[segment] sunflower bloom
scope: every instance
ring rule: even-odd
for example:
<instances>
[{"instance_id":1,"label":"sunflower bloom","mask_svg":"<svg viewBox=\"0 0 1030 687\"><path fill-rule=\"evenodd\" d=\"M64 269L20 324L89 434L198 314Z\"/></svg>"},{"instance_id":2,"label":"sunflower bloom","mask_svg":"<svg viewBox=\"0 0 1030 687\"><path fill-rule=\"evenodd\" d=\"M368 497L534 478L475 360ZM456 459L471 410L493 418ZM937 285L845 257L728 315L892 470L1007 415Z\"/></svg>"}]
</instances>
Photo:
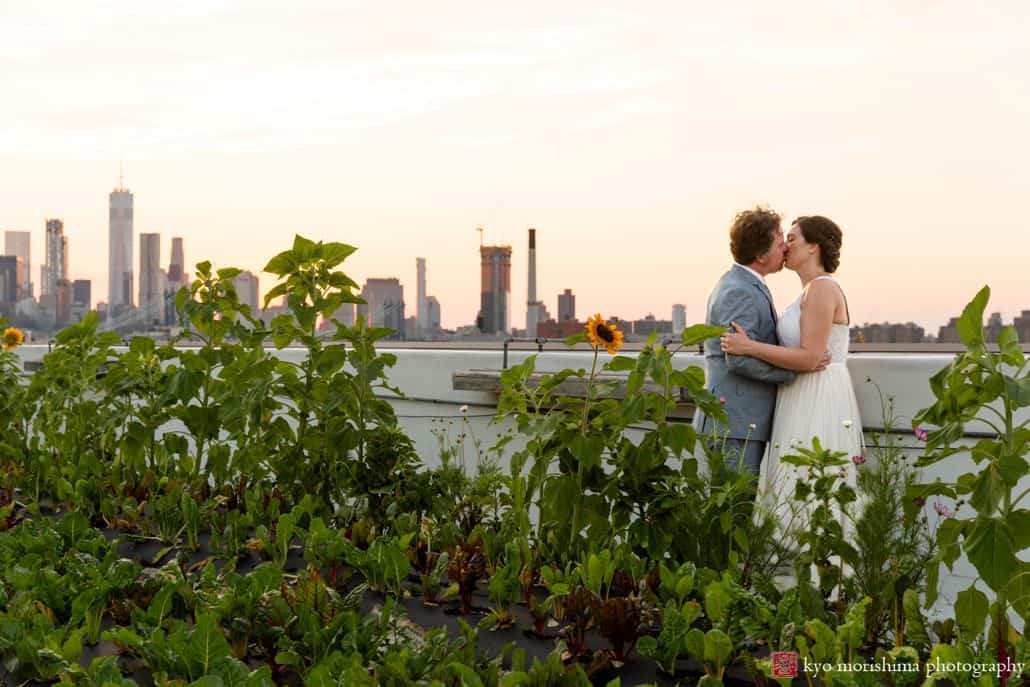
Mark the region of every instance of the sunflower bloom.
<instances>
[{"instance_id":1,"label":"sunflower bloom","mask_svg":"<svg viewBox=\"0 0 1030 687\"><path fill-rule=\"evenodd\" d=\"M2 343L4 350L9 351L22 344L25 335L18 328L9 327L3 331L2 338Z\"/></svg>"},{"instance_id":2,"label":"sunflower bloom","mask_svg":"<svg viewBox=\"0 0 1030 687\"><path fill-rule=\"evenodd\" d=\"M609 354L613 355L623 346L623 332L619 331L614 324L609 325L599 313L589 319L586 326L586 334L591 344L596 348L603 346Z\"/></svg>"}]
</instances>

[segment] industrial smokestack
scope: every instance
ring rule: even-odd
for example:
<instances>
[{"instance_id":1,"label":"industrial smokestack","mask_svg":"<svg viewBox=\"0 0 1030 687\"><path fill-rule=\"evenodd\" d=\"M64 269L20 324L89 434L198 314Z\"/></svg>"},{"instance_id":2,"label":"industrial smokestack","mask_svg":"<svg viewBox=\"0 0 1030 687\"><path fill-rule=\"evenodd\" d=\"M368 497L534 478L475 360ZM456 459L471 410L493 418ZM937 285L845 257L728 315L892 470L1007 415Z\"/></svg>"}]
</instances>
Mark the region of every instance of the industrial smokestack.
<instances>
[{"instance_id":1,"label":"industrial smokestack","mask_svg":"<svg viewBox=\"0 0 1030 687\"><path fill-rule=\"evenodd\" d=\"M536 293L536 261L535 228L529 228L529 252L528 275L528 302L530 305L535 304L537 300Z\"/></svg>"},{"instance_id":2,"label":"industrial smokestack","mask_svg":"<svg viewBox=\"0 0 1030 687\"><path fill-rule=\"evenodd\" d=\"M526 334L530 337L537 337L537 327L540 317L540 309L536 293L536 261L535 228L528 229L529 236L528 278L527 301Z\"/></svg>"}]
</instances>

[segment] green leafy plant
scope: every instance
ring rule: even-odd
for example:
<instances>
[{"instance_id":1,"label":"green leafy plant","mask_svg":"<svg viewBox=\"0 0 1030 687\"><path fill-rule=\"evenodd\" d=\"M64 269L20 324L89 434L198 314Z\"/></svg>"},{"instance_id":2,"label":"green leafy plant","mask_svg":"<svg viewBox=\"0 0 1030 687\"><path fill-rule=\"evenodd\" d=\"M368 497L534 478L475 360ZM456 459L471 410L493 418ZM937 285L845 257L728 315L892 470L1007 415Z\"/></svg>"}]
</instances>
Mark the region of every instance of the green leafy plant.
<instances>
[{"instance_id":1,"label":"green leafy plant","mask_svg":"<svg viewBox=\"0 0 1030 687\"><path fill-rule=\"evenodd\" d=\"M691 426L668 422L668 415L678 402L681 388L714 417L725 417L719 402L705 390L701 368L673 369L674 352L651 342L635 359L618 355L599 366L601 343L594 342L591 369L565 370L535 377L536 355L502 372L502 390L497 409L497 419L513 417L519 433L526 438L526 446L512 455L513 475L522 475L514 466L530 466L522 498L538 507L540 513L535 538L547 561L561 564L586 552L626 541L659 558L677 534L667 518L677 505L667 496L676 473L667 463L693 449L697 437ZM696 326L683 331L680 349L721 333L722 329ZM656 429L647 431L639 443L630 442L623 433L636 422L653 422ZM584 398L570 398L565 390L573 382L584 388ZM583 341L586 335L576 335L566 340L569 345ZM621 386L625 393L621 402L612 395ZM610 334L609 324L593 323ZM628 372L625 382L615 375Z\"/></svg>"},{"instance_id":2,"label":"green leafy plant","mask_svg":"<svg viewBox=\"0 0 1030 687\"><path fill-rule=\"evenodd\" d=\"M60 331L53 350L44 357L43 368L32 375L24 400L31 423L25 462L33 503L38 505L43 494L70 503L74 501L92 515L99 507L99 493L90 487L105 484L114 458L115 430L122 420L107 408L98 393L98 377L116 358L113 347L121 341L114 332L98 332L98 316L91 312L79 322ZM83 503L80 495L91 497Z\"/></svg>"},{"instance_id":3,"label":"green leafy plant","mask_svg":"<svg viewBox=\"0 0 1030 687\"><path fill-rule=\"evenodd\" d=\"M926 449L918 464L925 467L967 453L977 465L977 470L959 475L954 481L914 485L909 491L911 513L930 496L944 496L970 506L973 512L964 518L959 513L943 522L937 531L938 554L928 563L927 605L936 600L940 564L952 565L962 553L976 569L981 579L997 596L993 618L996 636L996 661L1003 664L1011 655L1009 610L1015 611L1024 621L1030 617L1030 564L1023 560L1030 545L1030 510L1022 504L1030 489L1016 493L1019 483L1030 471L1030 420L1016 421L1017 413L1030 406L1030 370L1014 329L1008 326L998 336L998 352L989 351L983 332L983 314L991 292L986 285L963 310L957 329L966 350L929 380L936 402L916 415L912 423L918 436L926 440ZM967 424L984 426L991 435L969 446L961 442ZM928 433L919 426L925 424L936 428Z\"/></svg>"},{"instance_id":4,"label":"green leafy plant","mask_svg":"<svg viewBox=\"0 0 1030 687\"><path fill-rule=\"evenodd\" d=\"M357 249L347 244L315 242L296 235L292 248L273 257L264 269L281 279L265 296L265 305L283 295L289 312L276 316L269 324L274 345L280 349L297 342L307 353L300 362L279 361L274 392L290 400L283 409L290 422L289 435L271 457L277 486L297 503L306 493L316 495L322 508L330 513L345 500L347 480L353 485L382 467L368 461L384 457L383 453L370 452L371 437L397 424L391 404L376 393L384 389L402 396L401 392L387 383L385 370L396 362L393 355L376 353L375 341L390 334L392 330L366 327L360 320L355 327L337 326L329 346L316 334L320 318L330 320L343 303L364 303L353 291L358 285L337 267ZM383 446L384 452L394 456L383 460L401 460L396 442L389 448ZM383 495L366 493L355 496L369 498ZM369 488L378 491L383 485L369 484Z\"/></svg>"},{"instance_id":5,"label":"green leafy plant","mask_svg":"<svg viewBox=\"0 0 1030 687\"><path fill-rule=\"evenodd\" d=\"M919 478L919 470L909 463L895 431L896 423L893 398L885 398L876 384L868 380L880 397L883 432L873 434L864 455L851 456L857 475L858 512L851 532L856 553L853 581L858 595L873 598L867 610L867 643L885 645L889 633L898 647L913 638L908 630L908 600L922 591L925 580L925 566L935 552L933 537L925 517L905 517L907 493Z\"/></svg>"},{"instance_id":6,"label":"green leafy plant","mask_svg":"<svg viewBox=\"0 0 1030 687\"><path fill-rule=\"evenodd\" d=\"M494 605L489 615L480 622L480 627L489 628L506 628L511 626L516 622L511 608L519 601L521 594L521 586L519 578L522 562L518 552L519 548L516 543L510 542L507 547L505 563L496 568L487 585L488 595Z\"/></svg>"},{"instance_id":7,"label":"green leafy plant","mask_svg":"<svg viewBox=\"0 0 1030 687\"><path fill-rule=\"evenodd\" d=\"M846 481L842 472L853 465L844 453L824 448L816 436L810 449L801 446L793 447L797 453L781 456L782 462L802 468L795 487L794 502L797 507L793 522L787 524L795 534L802 549L795 562L795 571L800 583L805 584L811 582L811 566L815 567L818 574L818 587L827 600L835 590L839 591L834 606L838 614L842 614L847 602L844 580L845 570L855 564L857 553L845 533L844 523L852 518L851 505L856 499L856 492Z\"/></svg>"}]
</instances>

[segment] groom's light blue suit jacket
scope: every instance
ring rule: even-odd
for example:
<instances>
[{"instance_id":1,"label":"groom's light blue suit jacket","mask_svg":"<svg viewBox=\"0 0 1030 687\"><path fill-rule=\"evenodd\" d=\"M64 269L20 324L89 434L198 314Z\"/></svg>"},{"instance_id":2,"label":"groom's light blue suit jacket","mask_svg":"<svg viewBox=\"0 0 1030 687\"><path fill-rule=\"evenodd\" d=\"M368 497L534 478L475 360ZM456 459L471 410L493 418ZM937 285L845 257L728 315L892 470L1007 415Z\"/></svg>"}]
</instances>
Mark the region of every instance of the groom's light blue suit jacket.
<instances>
[{"instance_id":1,"label":"groom's light blue suit jacket","mask_svg":"<svg viewBox=\"0 0 1030 687\"><path fill-rule=\"evenodd\" d=\"M704 345L706 377L706 388L719 397L725 398L725 409L729 419L728 428L699 412L693 424L702 433L715 432L721 437L768 442L776 400L777 385L794 381L795 373L751 357L723 354L718 338L707 340ZM779 345L776 329L777 320L771 294L763 281L739 265L734 265L718 282L708 300L706 324L730 328L731 321L739 324L753 340Z\"/></svg>"}]
</instances>

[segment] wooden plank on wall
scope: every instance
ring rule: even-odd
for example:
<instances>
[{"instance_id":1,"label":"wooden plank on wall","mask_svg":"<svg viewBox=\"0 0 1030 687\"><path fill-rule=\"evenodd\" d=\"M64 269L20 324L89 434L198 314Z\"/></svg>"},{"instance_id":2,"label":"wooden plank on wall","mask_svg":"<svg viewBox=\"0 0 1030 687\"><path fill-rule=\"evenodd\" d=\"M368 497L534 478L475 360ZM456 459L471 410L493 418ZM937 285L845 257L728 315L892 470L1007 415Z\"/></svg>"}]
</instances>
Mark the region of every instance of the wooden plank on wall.
<instances>
[{"instance_id":1,"label":"wooden plank on wall","mask_svg":"<svg viewBox=\"0 0 1030 687\"><path fill-rule=\"evenodd\" d=\"M452 373L452 388L457 391L470 391L500 394L502 390L501 370L470 370ZM568 378L556 387L556 395L576 398L583 398L586 394L586 378ZM596 377L603 382L618 382L618 386L606 393L600 395L604 398L623 398L625 394L625 383L626 377L622 375L601 374ZM671 416L678 418L689 418L693 416L694 403L687 401L682 389L677 388L681 401ZM527 381L529 386L537 386L545 373L534 373ZM657 384L650 381L644 383L644 390L660 393L663 389Z\"/></svg>"}]
</instances>

